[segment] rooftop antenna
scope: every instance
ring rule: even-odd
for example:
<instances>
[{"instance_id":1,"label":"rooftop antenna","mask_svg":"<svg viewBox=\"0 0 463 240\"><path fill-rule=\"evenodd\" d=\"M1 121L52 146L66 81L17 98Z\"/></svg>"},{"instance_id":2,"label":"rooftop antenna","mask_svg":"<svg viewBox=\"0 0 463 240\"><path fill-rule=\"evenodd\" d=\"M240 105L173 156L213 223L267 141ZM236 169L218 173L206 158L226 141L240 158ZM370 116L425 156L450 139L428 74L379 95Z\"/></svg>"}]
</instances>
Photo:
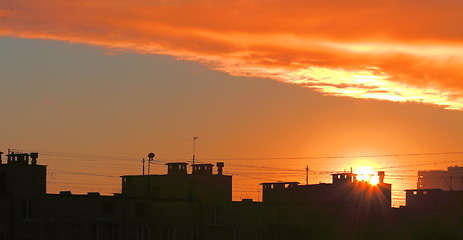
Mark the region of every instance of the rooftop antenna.
<instances>
[{"instance_id":1,"label":"rooftop antenna","mask_svg":"<svg viewBox=\"0 0 463 240\"><path fill-rule=\"evenodd\" d=\"M308 165L307 164L305 169L306 171L306 185L308 185L308 179L309 175L308 177L309 171Z\"/></svg>"},{"instance_id":2,"label":"rooftop antenna","mask_svg":"<svg viewBox=\"0 0 463 240\"><path fill-rule=\"evenodd\" d=\"M148 175L150 175L150 166L152 161L154 161L155 154L153 153L149 153L148 156Z\"/></svg>"},{"instance_id":3,"label":"rooftop antenna","mask_svg":"<svg viewBox=\"0 0 463 240\"><path fill-rule=\"evenodd\" d=\"M197 139L199 139L199 137L194 137L193 140L193 150L192 161L192 165L195 165L195 147L196 143L195 145Z\"/></svg>"}]
</instances>

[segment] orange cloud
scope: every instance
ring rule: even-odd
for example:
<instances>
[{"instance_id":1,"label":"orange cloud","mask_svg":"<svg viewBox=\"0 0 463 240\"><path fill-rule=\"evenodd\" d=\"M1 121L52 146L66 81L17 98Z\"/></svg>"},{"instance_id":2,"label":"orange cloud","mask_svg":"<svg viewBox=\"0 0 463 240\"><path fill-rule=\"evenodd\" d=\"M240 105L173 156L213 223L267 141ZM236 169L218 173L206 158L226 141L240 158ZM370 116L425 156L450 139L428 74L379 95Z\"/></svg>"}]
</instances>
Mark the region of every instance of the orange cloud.
<instances>
[{"instance_id":1,"label":"orange cloud","mask_svg":"<svg viewBox=\"0 0 463 240\"><path fill-rule=\"evenodd\" d=\"M269 0L252 1L160 0L156 1L140 0L133 1L111 0L93 1L23 0L19 1L7 1L0 6L0 35L14 37L48 39L88 44L142 53L171 55L184 59L202 62L215 69L239 76L263 77L312 88L329 95L397 101L411 101L438 105L450 109L463 110L463 33L461 29L463 4L460 0L424 1L419 2L394 0L374 1L361 0L355 1L293 1Z\"/></svg>"}]
</instances>

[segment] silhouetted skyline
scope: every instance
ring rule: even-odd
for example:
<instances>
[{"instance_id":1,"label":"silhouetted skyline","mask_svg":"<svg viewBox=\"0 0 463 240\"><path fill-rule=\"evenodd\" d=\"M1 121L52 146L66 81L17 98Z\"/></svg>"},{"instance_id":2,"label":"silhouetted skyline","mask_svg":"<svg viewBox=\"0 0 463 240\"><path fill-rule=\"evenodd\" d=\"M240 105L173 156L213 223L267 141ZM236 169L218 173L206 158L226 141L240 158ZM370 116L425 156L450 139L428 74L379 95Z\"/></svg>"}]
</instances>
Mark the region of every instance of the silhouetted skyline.
<instances>
[{"instance_id":1,"label":"silhouetted skyline","mask_svg":"<svg viewBox=\"0 0 463 240\"><path fill-rule=\"evenodd\" d=\"M143 240L158 239L172 240L179 239L206 240L227 239L231 240L244 239L264 240L331 239L458 239L461 229L463 191L445 191L441 189L411 189L406 191L406 206L391 209L391 184L387 183L387 173L380 171L375 174L344 172L331 175L332 183L324 183L303 185L298 182L262 182L262 202L249 199L232 201L232 176L223 174L224 162L192 164L190 173L186 162L166 163L166 174L121 175L122 191L105 196L98 192L89 192L85 194L76 194L70 191L61 191L57 194L46 193L47 168L38 161L40 153L16 153L9 151L4 162L0 163L0 240L84 239L110 240L119 239L139 239Z\"/></svg>"},{"instance_id":2,"label":"silhouetted skyline","mask_svg":"<svg viewBox=\"0 0 463 240\"><path fill-rule=\"evenodd\" d=\"M462 4L456 1L433 1L419 2L389 1L380 3L360 2L267 1L263 2L218 1L108 1L89 4L81 1L63 2L48 0L38 1L6 1L0 5L0 131L0 149L16 148L20 150L43 153L43 164L49 165L48 187L51 191L70 190L74 192L98 191L109 193L119 191L118 176L124 174L140 174L142 159L150 152L157 153L151 171L158 174L166 162L189 162L192 157L192 138L198 136L196 155L198 162L221 160L228 166L225 171L235 176L234 199L259 198L259 181L305 181L305 167L309 166L309 183L329 182L326 173L364 166L388 172L393 194L393 206L405 203L404 189L416 188L416 171L436 169L445 170L448 166L463 165L463 154L407 156L400 154L461 152L463 137L462 90L461 37L459 32ZM372 156L381 157L316 158L309 157Z\"/></svg>"}]
</instances>

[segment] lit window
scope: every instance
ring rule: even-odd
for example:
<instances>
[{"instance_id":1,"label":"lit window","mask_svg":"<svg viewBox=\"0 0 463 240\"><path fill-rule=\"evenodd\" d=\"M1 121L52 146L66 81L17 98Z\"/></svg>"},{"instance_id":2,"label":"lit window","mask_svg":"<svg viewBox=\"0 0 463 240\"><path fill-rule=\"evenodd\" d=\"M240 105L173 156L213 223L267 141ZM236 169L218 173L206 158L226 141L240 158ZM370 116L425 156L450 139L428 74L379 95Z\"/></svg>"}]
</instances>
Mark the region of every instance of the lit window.
<instances>
[{"instance_id":1,"label":"lit window","mask_svg":"<svg viewBox=\"0 0 463 240\"><path fill-rule=\"evenodd\" d=\"M413 191L413 195L417 195L419 193L417 191Z\"/></svg>"}]
</instances>

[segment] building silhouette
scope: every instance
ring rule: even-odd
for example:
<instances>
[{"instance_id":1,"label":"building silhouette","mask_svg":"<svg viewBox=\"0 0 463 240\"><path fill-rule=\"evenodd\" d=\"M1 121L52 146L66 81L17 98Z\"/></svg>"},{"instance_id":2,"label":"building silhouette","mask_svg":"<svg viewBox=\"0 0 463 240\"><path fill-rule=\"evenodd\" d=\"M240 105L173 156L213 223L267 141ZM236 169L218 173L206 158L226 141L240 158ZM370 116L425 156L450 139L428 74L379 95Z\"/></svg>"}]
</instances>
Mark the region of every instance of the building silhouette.
<instances>
[{"instance_id":1,"label":"building silhouette","mask_svg":"<svg viewBox=\"0 0 463 240\"><path fill-rule=\"evenodd\" d=\"M447 167L447 171L440 170L436 170L418 171L418 176L417 189L440 189L450 191L454 190L459 191L463 191L463 167L453 166Z\"/></svg>"},{"instance_id":2,"label":"building silhouette","mask_svg":"<svg viewBox=\"0 0 463 240\"><path fill-rule=\"evenodd\" d=\"M232 202L232 176L223 175L224 163L217 163L216 173L213 164L194 164L188 174L188 163L167 163L167 175L121 175L122 192L109 196L104 196L95 191L84 194L74 194L69 191L63 191L58 194L46 194L46 166L37 164L38 153L20 153L8 152L6 164L0 159L0 240L63 239L116 240L122 239L149 240L156 239L165 240L200 240L227 240L342 239L428 239L423 231L433 231L434 236L458 236L459 222L450 224L448 228L442 228L443 223L454 221L450 218L435 225L424 224L436 214L443 218L447 216L458 217L461 209L461 194L454 192L444 199L452 199L451 204L439 198L439 194L450 194L440 190L430 191L425 194L423 190L407 190L407 207L391 208L391 185L384 182L385 172L379 172L380 182L376 185L358 180L356 174L348 172L332 174L333 183L306 185L301 185L297 182L280 182L262 183L263 201L258 203L250 199ZM435 208L444 204L447 208ZM450 216L447 211L454 211Z\"/></svg>"}]
</instances>

